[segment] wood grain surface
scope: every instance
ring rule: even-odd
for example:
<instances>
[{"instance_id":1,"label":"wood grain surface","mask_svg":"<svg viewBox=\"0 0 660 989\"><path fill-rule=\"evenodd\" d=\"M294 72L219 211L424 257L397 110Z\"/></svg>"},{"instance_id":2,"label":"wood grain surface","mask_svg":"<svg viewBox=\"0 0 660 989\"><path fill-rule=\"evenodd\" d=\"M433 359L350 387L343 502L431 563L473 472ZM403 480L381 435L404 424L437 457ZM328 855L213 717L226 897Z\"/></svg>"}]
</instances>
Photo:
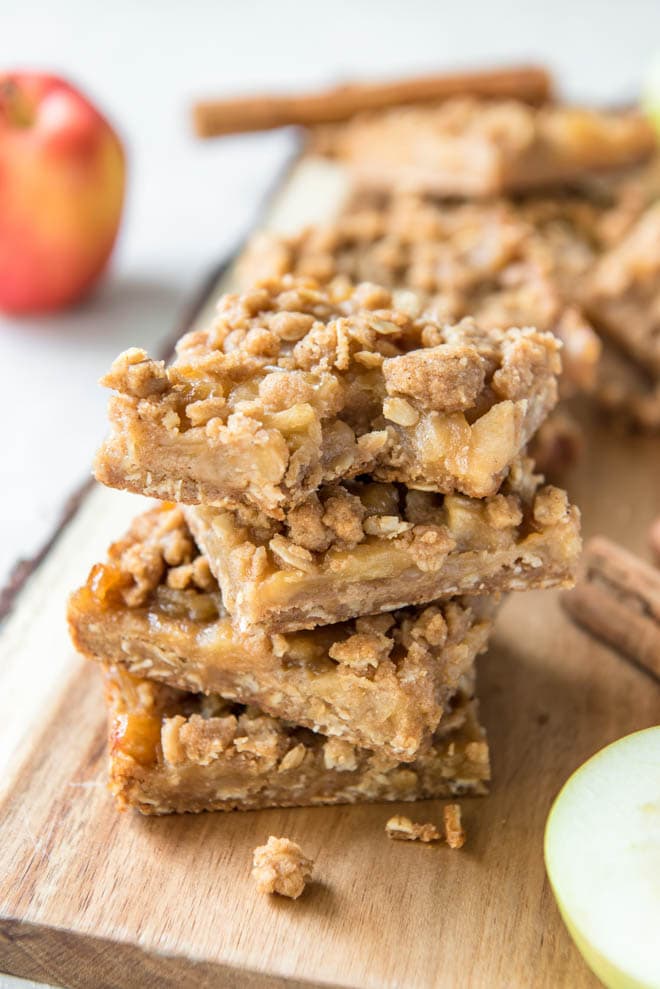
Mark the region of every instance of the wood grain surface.
<instances>
[{"instance_id":1,"label":"wood grain surface","mask_svg":"<svg viewBox=\"0 0 660 989\"><path fill-rule=\"evenodd\" d=\"M584 989L598 985L565 933L545 877L542 848L544 822L557 789L584 759L615 738L660 720L660 689L653 680L569 623L553 593L516 594L503 607L491 650L479 665L482 712L492 746L494 781L490 797L463 801L469 843L460 851L388 841L383 826L395 807L419 820L438 820L441 803L303 809L151 819L116 812L105 786L105 724L97 669L77 658L68 643L64 621L65 597L142 504L140 498L95 488L26 586L0 640L0 970L74 988L256 986L443 987L498 989ZM644 551L647 525L660 510L660 459L657 439L618 436L604 425L587 421L589 452L568 483L571 495L583 509L586 534L605 533L636 551ZM258 896L250 878L251 852L271 834L288 835L316 860L316 880L296 902ZM302 201L318 187L314 165L306 164L294 174L279 203L280 215L288 216L287 202Z\"/></svg>"}]
</instances>

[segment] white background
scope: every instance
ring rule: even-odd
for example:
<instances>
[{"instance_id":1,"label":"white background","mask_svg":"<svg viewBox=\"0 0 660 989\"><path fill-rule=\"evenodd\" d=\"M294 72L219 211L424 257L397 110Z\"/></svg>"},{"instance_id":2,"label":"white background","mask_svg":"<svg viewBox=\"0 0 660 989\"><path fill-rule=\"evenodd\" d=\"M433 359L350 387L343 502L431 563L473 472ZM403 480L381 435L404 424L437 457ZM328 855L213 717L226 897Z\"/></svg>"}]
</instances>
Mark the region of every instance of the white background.
<instances>
[{"instance_id":1,"label":"white background","mask_svg":"<svg viewBox=\"0 0 660 989\"><path fill-rule=\"evenodd\" d=\"M600 0L555 0L551 2L404 2L340 0L333 2L155 2L151 0L51 0L47 3L0 0L0 66L53 70L68 75L97 100L123 135L130 158L129 195L124 227L110 276L90 302L59 317L13 321L0 317L0 367L2 391L0 582L17 556L35 551L56 518L65 497L88 472L91 455L102 434L106 397L95 382L115 354L130 344L152 348L174 328L184 301L206 270L238 241L294 140L292 133L281 132L200 143L190 133L188 110L194 96L315 87L360 76L375 77L525 59L540 59L552 66L569 96L605 102L633 98L660 42L660 4L655 0L604 3Z\"/></svg>"},{"instance_id":2,"label":"white background","mask_svg":"<svg viewBox=\"0 0 660 989\"><path fill-rule=\"evenodd\" d=\"M375 77L536 58L551 65L568 97L594 102L633 99L653 57L660 49L660 4L655 0L630 0L626 3L588 0L448 2L335 0L331 2L155 2L151 0L51 0L47 3L0 0L0 68L33 68L61 72L79 83L106 111L125 139L130 160L129 195L124 227L110 276L91 302L58 318L12 321L0 317L0 364L2 404L0 583L16 556L34 551L57 516L64 498L88 472L92 453L104 430L105 395L95 382L117 352L129 345L154 346L174 328L185 300L208 269L236 243L249 224L270 181L292 147L293 135L283 132L200 143L191 136L187 111L194 96L310 88L357 77Z\"/></svg>"}]
</instances>

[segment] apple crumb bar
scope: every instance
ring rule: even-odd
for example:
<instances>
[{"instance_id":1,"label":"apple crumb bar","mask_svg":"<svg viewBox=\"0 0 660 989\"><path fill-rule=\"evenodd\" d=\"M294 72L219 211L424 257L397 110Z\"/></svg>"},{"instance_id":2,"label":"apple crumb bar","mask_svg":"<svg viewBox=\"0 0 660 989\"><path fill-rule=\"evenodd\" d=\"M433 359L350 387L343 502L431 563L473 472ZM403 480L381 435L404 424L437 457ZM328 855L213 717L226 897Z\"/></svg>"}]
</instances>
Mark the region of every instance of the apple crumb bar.
<instances>
[{"instance_id":1,"label":"apple crumb bar","mask_svg":"<svg viewBox=\"0 0 660 989\"><path fill-rule=\"evenodd\" d=\"M262 622L274 631L288 631L342 621L354 615L375 613L449 597L571 585L580 547L580 514L560 488L542 485L529 459L515 462L499 493L484 499L472 499L462 495L446 495L363 479L324 487L279 521L248 509L222 510L196 507L184 509L191 529L219 581L225 604L241 629Z\"/></svg>"},{"instance_id":2,"label":"apple crumb bar","mask_svg":"<svg viewBox=\"0 0 660 989\"><path fill-rule=\"evenodd\" d=\"M605 339L594 395L599 404L617 420L645 431L652 432L660 430L660 375L654 375L634 361L611 341Z\"/></svg>"},{"instance_id":3,"label":"apple crumb bar","mask_svg":"<svg viewBox=\"0 0 660 989\"><path fill-rule=\"evenodd\" d=\"M660 201L642 214L638 221L622 240L601 256L590 277L585 302L595 322L624 351L646 371L660 382Z\"/></svg>"},{"instance_id":4,"label":"apple crumb bar","mask_svg":"<svg viewBox=\"0 0 660 989\"><path fill-rule=\"evenodd\" d=\"M177 502L251 506L279 519L323 484L369 472L376 478L480 497L495 494L515 458L556 403L560 361L556 337L531 328L483 329L469 319L451 327L435 322L412 293L394 293L370 284L321 287L316 281L285 278L268 281L244 294L223 296L215 322L206 329L186 334L178 344L176 360L168 367L139 350L126 351L117 360L102 382L116 391L110 402L111 433L96 459L96 478L109 485Z\"/></svg>"},{"instance_id":5,"label":"apple crumb bar","mask_svg":"<svg viewBox=\"0 0 660 989\"><path fill-rule=\"evenodd\" d=\"M652 123L638 111L611 112L554 104L535 107L514 100L486 101L471 97L458 97L430 107L402 107L360 115L333 130L326 149L349 166L357 181L369 187L406 189L442 196L488 196L572 182L592 172L619 169L650 157L657 145Z\"/></svg>"},{"instance_id":6,"label":"apple crumb bar","mask_svg":"<svg viewBox=\"0 0 660 989\"><path fill-rule=\"evenodd\" d=\"M256 704L267 713L374 750L384 751L401 761L413 759L438 725L445 703L488 642L496 606L491 598L474 598L403 610L303 632L270 635L257 625L242 633L233 627L205 557L200 555L179 508L159 507L137 518L124 538L111 546L106 563L94 565L86 584L71 596L68 614L72 638L77 648L88 657L121 665L135 675L148 677L194 693L217 693L240 702Z\"/></svg>"},{"instance_id":7,"label":"apple crumb bar","mask_svg":"<svg viewBox=\"0 0 660 989\"><path fill-rule=\"evenodd\" d=\"M110 788L121 808L134 807L145 814L156 814L385 801L408 801L456 795L485 793L490 776L488 746L467 681L465 690L455 695L429 747L414 762L402 764L390 756L355 747L346 740L327 737L267 716L254 707L243 707L214 695L189 694L150 680L135 678L119 667L105 667L106 696L109 714Z\"/></svg>"}]
</instances>

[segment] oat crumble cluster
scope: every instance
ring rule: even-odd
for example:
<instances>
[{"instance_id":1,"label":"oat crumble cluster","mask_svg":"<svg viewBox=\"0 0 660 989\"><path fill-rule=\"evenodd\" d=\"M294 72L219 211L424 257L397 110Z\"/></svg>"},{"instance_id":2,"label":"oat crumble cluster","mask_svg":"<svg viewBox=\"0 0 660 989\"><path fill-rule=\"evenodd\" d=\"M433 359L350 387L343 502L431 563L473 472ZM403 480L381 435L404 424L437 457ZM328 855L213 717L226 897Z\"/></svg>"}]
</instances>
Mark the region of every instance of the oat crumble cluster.
<instances>
[{"instance_id":1,"label":"oat crumble cluster","mask_svg":"<svg viewBox=\"0 0 660 989\"><path fill-rule=\"evenodd\" d=\"M280 838L270 836L266 844L258 847L254 850L252 876L260 893L270 894L274 893L291 898L296 899L303 893L306 884L312 875L313 862L304 856L302 850L298 844L284 837Z\"/></svg>"}]
</instances>

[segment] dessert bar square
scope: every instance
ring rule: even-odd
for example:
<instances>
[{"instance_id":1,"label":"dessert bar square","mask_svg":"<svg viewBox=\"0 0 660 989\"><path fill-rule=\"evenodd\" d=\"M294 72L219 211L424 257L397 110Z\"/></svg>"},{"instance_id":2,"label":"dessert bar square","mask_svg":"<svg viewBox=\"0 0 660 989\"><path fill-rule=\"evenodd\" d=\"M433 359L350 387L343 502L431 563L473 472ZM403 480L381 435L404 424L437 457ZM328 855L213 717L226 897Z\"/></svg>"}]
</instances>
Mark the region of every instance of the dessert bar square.
<instances>
[{"instance_id":1,"label":"dessert bar square","mask_svg":"<svg viewBox=\"0 0 660 989\"><path fill-rule=\"evenodd\" d=\"M302 632L271 635L255 625L242 633L233 627L205 558L199 554L179 508L161 507L137 518L126 536L111 547L106 562L93 567L88 582L70 598L69 619L72 637L78 649L92 658L123 666L130 672L194 693L217 693L240 702L256 704L267 713L371 749L387 752L398 760L412 760L437 726L446 702L487 644L496 605L492 599L477 598L399 611Z\"/></svg>"},{"instance_id":2,"label":"dessert bar square","mask_svg":"<svg viewBox=\"0 0 660 989\"><path fill-rule=\"evenodd\" d=\"M624 238L601 257L589 280L585 302L594 321L618 346L651 375L660 381L660 203L656 203L645 212Z\"/></svg>"},{"instance_id":3,"label":"dessert bar square","mask_svg":"<svg viewBox=\"0 0 660 989\"><path fill-rule=\"evenodd\" d=\"M452 700L431 745L412 763L401 764L388 755L354 747L345 740L327 737L270 717L255 708L233 704L217 696L185 693L150 680L136 679L117 667L107 666L105 675L110 737L110 788L121 808L134 807L145 814L303 806L378 801L406 801L486 792L490 776L488 748L477 714L476 702L467 694L459 694Z\"/></svg>"},{"instance_id":4,"label":"dessert bar square","mask_svg":"<svg viewBox=\"0 0 660 989\"><path fill-rule=\"evenodd\" d=\"M580 547L578 508L569 505L564 491L541 483L529 459L515 462L499 493L483 500L459 495L445 495L362 479L325 487L287 514L282 522L248 510L185 509L189 524L221 586L225 605L241 629L259 621L275 631L289 631L454 596L571 585Z\"/></svg>"},{"instance_id":5,"label":"dessert bar square","mask_svg":"<svg viewBox=\"0 0 660 989\"><path fill-rule=\"evenodd\" d=\"M125 352L103 381L118 393L110 400L111 434L96 459L96 477L104 483L176 502L250 506L280 519L322 484L368 472L377 478L479 497L495 494L510 465L555 404L560 362L556 337L531 329L483 329L469 319L450 327L434 321L411 292L398 296L370 284L321 287L317 282L285 278L268 282L242 295L227 295L221 300L216 321L206 329L189 333L180 341L176 360L168 367L138 350Z\"/></svg>"},{"instance_id":6,"label":"dessert bar square","mask_svg":"<svg viewBox=\"0 0 660 989\"><path fill-rule=\"evenodd\" d=\"M336 130L329 151L348 165L358 181L369 187L408 189L441 196L490 196L574 181L593 171L618 169L649 157L657 144L652 124L639 112L608 112L553 104L534 108L515 100L487 101L462 96L431 107L406 107L361 115Z\"/></svg>"},{"instance_id":7,"label":"dessert bar square","mask_svg":"<svg viewBox=\"0 0 660 989\"><path fill-rule=\"evenodd\" d=\"M660 375L654 375L634 361L611 341L605 339L595 392L595 396L600 405L617 419L629 425L651 432L660 430Z\"/></svg>"}]
</instances>

